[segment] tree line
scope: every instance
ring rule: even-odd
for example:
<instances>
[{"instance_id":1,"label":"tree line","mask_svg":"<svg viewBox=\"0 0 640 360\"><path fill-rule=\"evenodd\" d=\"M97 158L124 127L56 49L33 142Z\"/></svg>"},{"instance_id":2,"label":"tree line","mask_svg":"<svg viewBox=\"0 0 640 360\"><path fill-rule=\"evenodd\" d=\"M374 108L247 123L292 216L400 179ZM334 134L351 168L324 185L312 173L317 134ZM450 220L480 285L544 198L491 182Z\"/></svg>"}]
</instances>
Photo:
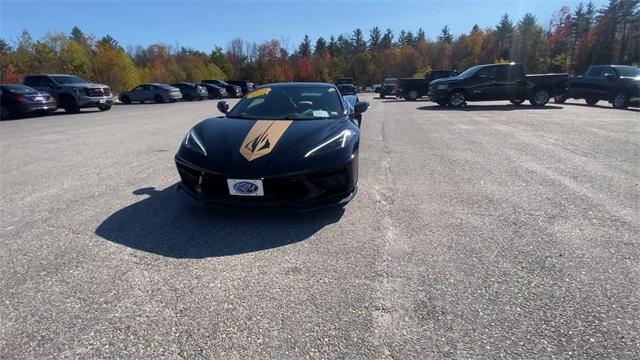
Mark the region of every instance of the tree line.
<instances>
[{"instance_id":1,"label":"tree line","mask_svg":"<svg viewBox=\"0 0 640 360\"><path fill-rule=\"evenodd\" d=\"M476 64L516 61L524 63L529 72L558 72L581 73L589 64L638 64L640 60L640 0L610 0L608 4L598 9L593 2L579 4L574 10L563 6L544 26L529 12L516 22L505 14L494 27L482 28L475 24L468 33L454 35L446 25L435 39L429 39L422 29L395 32L374 27L366 34L359 28L350 33L313 40L307 35L294 50L274 39L258 43L234 39L224 49L216 45L210 53L188 48L161 44L124 48L110 35L99 38L84 33L76 26L68 33L50 33L35 41L26 30L13 45L0 38L0 82L19 82L24 75L36 73L72 73L92 81L109 84L116 92L130 88L142 82L159 82L168 83L180 81L198 82L204 79L249 79L259 84L284 81L315 81L332 82L341 77L352 77L360 84L368 85L379 82L386 77L422 77L428 71L439 69L463 70Z\"/></svg>"}]
</instances>

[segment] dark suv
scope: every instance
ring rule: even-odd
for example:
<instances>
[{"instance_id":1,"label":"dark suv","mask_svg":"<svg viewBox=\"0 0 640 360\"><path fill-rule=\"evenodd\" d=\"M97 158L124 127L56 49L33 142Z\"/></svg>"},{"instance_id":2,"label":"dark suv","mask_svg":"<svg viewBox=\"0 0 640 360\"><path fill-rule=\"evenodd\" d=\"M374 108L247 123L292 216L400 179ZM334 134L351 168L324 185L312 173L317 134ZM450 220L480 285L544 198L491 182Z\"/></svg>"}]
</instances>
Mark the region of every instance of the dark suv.
<instances>
[{"instance_id":1,"label":"dark suv","mask_svg":"<svg viewBox=\"0 0 640 360\"><path fill-rule=\"evenodd\" d=\"M170 85L177 88L180 90L183 99L188 101L199 100L207 99L209 95L207 90L204 86L192 83L184 82L174 83Z\"/></svg>"},{"instance_id":2,"label":"dark suv","mask_svg":"<svg viewBox=\"0 0 640 360\"><path fill-rule=\"evenodd\" d=\"M59 106L65 109L66 112L73 113L79 112L81 108L89 108L96 107L102 111L106 111L110 109L113 103L112 94L110 88L106 85L90 83L83 79L74 75L56 74L27 75L24 80L24 85L49 93L55 98Z\"/></svg>"},{"instance_id":3,"label":"dark suv","mask_svg":"<svg viewBox=\"0 0 640 360\"><path fill-rule=\"evenodd\" d=\"M254 83L251 82L247 80L229 80L225 82L232 85L240 86L241 89L244 95L254 90L255 86Z\"/></svg>"},{"instance_id":4,"label":"dark suv","mask_svg":"<svg viewBox=\"0 0 640 360\"><path fill-rule=\"evenodd\" d=\"M241 87L240 86L231 84L221 80L203 80L202 83L214 84L215 85L222 87L226 90L228 96L231 97L242 97L243 95L243 91Z\"/></svg>"}]
</instances>

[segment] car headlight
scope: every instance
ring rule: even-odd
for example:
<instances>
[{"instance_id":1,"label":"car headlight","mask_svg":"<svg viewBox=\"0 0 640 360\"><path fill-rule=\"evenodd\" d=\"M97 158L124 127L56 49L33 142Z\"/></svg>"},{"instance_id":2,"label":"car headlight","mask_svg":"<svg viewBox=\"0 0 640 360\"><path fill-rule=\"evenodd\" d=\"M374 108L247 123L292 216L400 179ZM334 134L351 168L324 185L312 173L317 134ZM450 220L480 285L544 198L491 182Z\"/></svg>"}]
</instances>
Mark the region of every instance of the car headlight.
<instances>
[{"instance_id":1,"label":"car headlight","mask_svg":"<svg viewBox=\"0 0 640 360\"><path fill-rule=\"evenodd\" d=\"M450 86L447 84L443 84L441 85L437 85L437 89L440 90L444 90L448 88Z\"/></svg>"},{"instance_id":2,"label":"car headlight","mask_svg":"<svg viewBox=\"0 0 640 360\"><path fill-rule=\"evenodd\" d=\"M194 129L191 129L185 138L184 142L184 146L190 149L200 153L205 156L207 156L207 152L202 142L198 136Z\"/></svg>"},{"instance_id":3,"label":"car headlight","mask_svg":"<svg viewBox=\"0 0 640 360\"><path fill-rule=\"evenodd\" d=\"M354 133L352 130L345 130L321 144L311 150L305 154L305 158L322 153L339 149L345 148L351 138L353 137Z\"/></svg>"}]
</instances>

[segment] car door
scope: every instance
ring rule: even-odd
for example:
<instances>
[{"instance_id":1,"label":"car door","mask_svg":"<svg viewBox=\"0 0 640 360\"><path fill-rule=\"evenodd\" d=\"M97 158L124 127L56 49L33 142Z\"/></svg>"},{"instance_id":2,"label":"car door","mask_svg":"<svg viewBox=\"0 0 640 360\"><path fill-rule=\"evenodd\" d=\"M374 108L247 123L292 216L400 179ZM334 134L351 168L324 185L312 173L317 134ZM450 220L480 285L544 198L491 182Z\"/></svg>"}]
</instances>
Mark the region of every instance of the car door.
<instances>
[{"instance_id":1,"label":"car door","mask_svg":"<svg viewBox=\"0 0 640 360\"><path fill-rule=\"evenodd\" d=\"M600 100L611 100L612 95L615 91L616 80L619 75L617 71L612 67L610 66L604 66L601 76L598 80L600 86L595 89L596 95Z\"/></svg>"},{"instance_id":2,"label":"car door","mask_svg":"<svg viewBox=\"0 0 640 360\"><path fill-rule=\"evenodd\" d=\"M487 88L487 95L493 100L508 100L514 98L516 89L515 88L515 82L509 75L511 68L515 68L515 66L507 65L499 65L495 67L496 69L495 76Z\"/></svg>"},{"instance_id":3,"label":"car door","mask_svg":"<svg viewBox=\"0 0 640 360\"><path fill-rule=\"evenodd\" d=\"M140 85L131 90L131 91L129 94L129 98L133 101L141 101L144 87L144 85Z\"/></svg>"},{"instance_id":4,"label":"car door","mask_svg":"<svg viewBox=\"0 0 640 360\"><path fill-rule=\"evenodd\" d=\"M505 67L506 73L506 79L504 85L506 96L505 100L523 100L527 98L527 83L525 71L523 66L509 66Z\"/></svg>"},{"instance_id":5,"label":"car door","mask_svg":"<svg viewBox=\"0 0 640 360\"><path fill-rule=\"evenodd\" d=\"M583 82L583 90L581 95L585 98L600 98L600 88L604 85L603 82L604 78L603 76L604 66L593 66L587 73Z\"/></svg>"},{"instance_id":6,"label":"car door","mask_svg":"<svg viewBox=\"0 0 640 360\"><path fill-rule=\"evenodd\" d=\"M492 100L496 85L495 86L495 81L497 74L497 66L487 66L478 70L478 71L472 79L469 88L469 100L475 101Z\"/></svg>"},{"instance_id":7,"label":"car door","mask_svg":"<svg viewBox=\"0 0 640 360\"><path fill-rule=\"evenodd\" d=\"M148 85L146 92L147 92L146 97L147 95L147 100L152 101L154 101L155 95L160 93L160 88L154 85ZM161 96L163 95L161 94L160 94Z\"/></svg>"}]
</instances>

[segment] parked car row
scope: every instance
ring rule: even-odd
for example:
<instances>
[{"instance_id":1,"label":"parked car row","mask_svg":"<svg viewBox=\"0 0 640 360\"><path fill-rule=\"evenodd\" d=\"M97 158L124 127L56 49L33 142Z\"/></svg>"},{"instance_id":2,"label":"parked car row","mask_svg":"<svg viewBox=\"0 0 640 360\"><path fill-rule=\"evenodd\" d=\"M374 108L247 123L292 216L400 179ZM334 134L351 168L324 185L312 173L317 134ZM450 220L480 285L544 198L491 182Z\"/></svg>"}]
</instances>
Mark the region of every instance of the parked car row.
<instances>
[{"instance_id":1,"label":"parked car row","mask_svg":"<svg viewBox=\"0 0 640 360\"><path fill-rule=\"evenodd\" d=\"M591 106L600 101L609 101L614 108L626 108L633 102L640 99L640 69L632 66L612 65L601 65L589 67L583 76L571 77L566 73L554 74L541 74L527 75L523 64L511 63L509 64L491 64L474 66L459 74L454 71L435 71L427 74L424 79L404 79L388 78L381 84L374 86L374 91L379 92L381 98L393 96L412 101L424 96L442 106L464 107L468 101L482 101L506 100L518 106L527 100L534 106L545 106L552 98L557 103L564 103L568 98L583 99Z\"/></svg>"},{"instance_id":2,"label":"parked car row","mask_svg":"<svg viewBox=\"0 0 640 360\"><path fill-rule=\"evenodd\" d=\"M1 108L1 120L25 114L44 114L56 111L59 107L70 113L77 113L83 108L97 108L102 111L110 110L114 102L114 97L109 86L101 84L91 83L77 76L62 74L40 74L26 76L22 84L0 84ZM230 97L241 97L254 89L255 85L247 80L239 81L203 80L201 84L182 82L170 84L152 83L141 84L128 91L120 93L118 99L125 104L151 102L160 103L184 100L220 99Z\"/></svg>"}]
</instances>

